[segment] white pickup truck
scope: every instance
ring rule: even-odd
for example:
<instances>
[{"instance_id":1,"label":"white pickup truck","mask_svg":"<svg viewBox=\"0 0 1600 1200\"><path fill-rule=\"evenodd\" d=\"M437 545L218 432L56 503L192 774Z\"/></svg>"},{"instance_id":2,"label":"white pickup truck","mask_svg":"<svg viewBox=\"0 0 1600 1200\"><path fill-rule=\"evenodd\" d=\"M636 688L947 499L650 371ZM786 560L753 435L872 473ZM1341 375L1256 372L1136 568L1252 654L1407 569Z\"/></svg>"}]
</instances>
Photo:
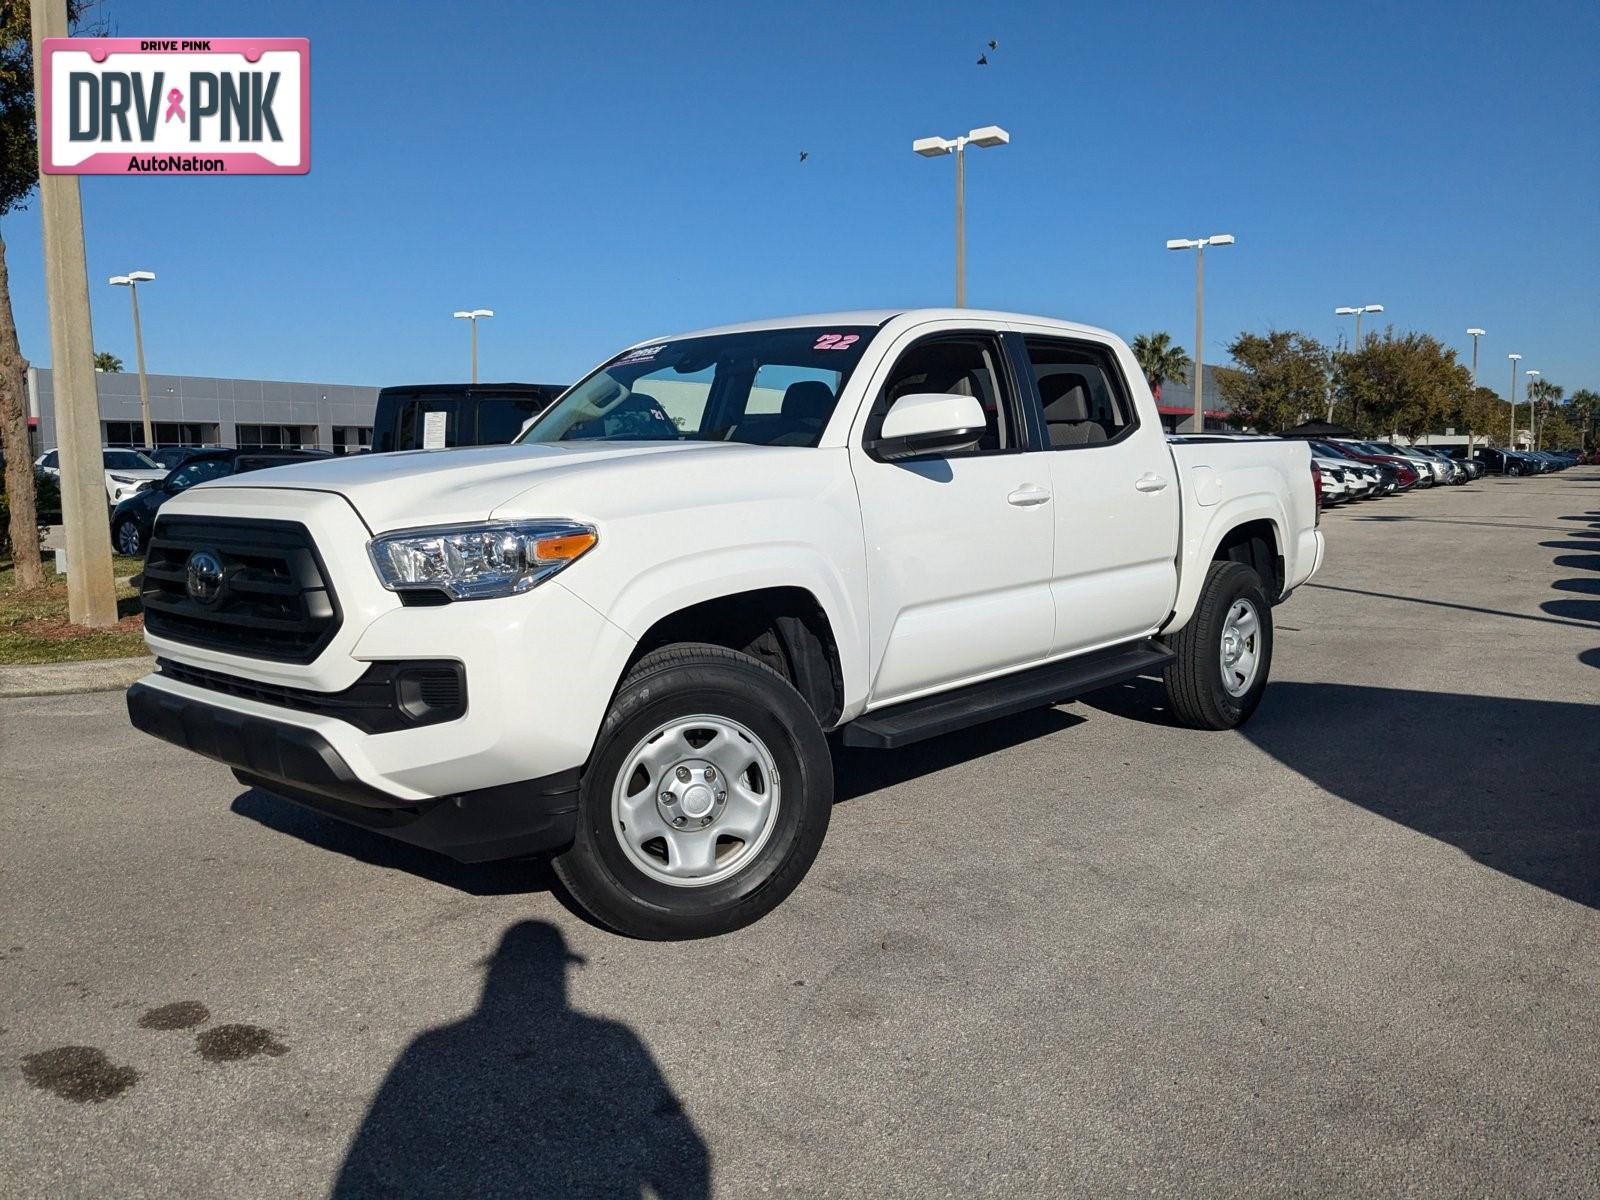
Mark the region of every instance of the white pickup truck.
<instances>
[{"instance_id":1,"label":"white pickup truck","mask_svg":"<svg viewBox=\"0 0 1600 1200\"><path fill-rule=\"evenodd\" d=\"M820 850L834 795L828 734L851 746L893 748L1149 673L1164 673L1172 714L1192 726L1226 730L1250 717L1266 685L1273 646L1272 608L1316 572L1324 552L1313 472L1305 442L1205 437L1169 440L1127 345L1105 331L1044 318L969 310L855 311L753 323L637 343L573 386L511 445L363 456L282 467L194 487L161 509L141 583L148 641L159 666L127 695L137 727L230 765L242 782L463 862L548 853L573 897L602 922L629 935L673 939L729 931L768 912L796 886Z\"/></svg>"}]
</instances>

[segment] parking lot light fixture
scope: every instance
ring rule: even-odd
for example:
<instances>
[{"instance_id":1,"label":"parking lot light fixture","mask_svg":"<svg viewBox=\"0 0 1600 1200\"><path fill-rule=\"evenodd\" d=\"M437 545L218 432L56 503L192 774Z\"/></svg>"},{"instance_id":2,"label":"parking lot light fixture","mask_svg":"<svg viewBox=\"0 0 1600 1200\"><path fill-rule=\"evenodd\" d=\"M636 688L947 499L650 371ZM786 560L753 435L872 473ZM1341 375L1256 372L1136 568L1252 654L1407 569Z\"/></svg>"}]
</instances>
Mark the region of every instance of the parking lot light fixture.
<instances>
[{"instance_id":1,"label":"parking lot light fixture","mask_svg":"<svg viewBox=\"0 0 1600 1200\"><path fill-rule=\"evenodd\" d=\"M974 129L953 139L934 137L915 139L912 148L915 154L933 159L953 153L956 161L955 172L956 181L955 294L955 307L965 307L964 155L965 148L970 144L983 149L1006 145L1010 140L1010 134L1001 127L992 125Z\"/></svg>"},{"instance_id":2,"label":"parking lot light fixture","mask_svg":"<svg viewBox=\"0 0 1600 1200\"><path fill-rule=\"evenodd\" d=\"M132 304L132 316L141 403L144 445L147 449L155 446L142 339L140 312L137 297L138 284L155 281L155 273L148 271L134 271L123 275L111 276L108 281L111 285L128 287Z\"/></svg>"},{"instance_id":3,"label":"parking lot light fixture","mask_svg":"<svg viewBox=\"0 0 1600 1200\"><path fill-rule=\"evenodd\" d=\"M1508 449L1515 449L1516 376L1517 364L1523 356L1518 353L1511 353L1507 355L1511 363L1510 410L1510 427L1508 445Z\"/></svg>"},{"instance_id":4,"label":"parking lot light fixture","mask_svg":"<svg viewBox=\"0 0 1600 1200\"><path fill-rule=\"evenodd\" d=\"M453 313L454 318L468 320L471 328L471 382L476 384L478 380L477 325L479 319L489 318L495 315L493 310L479 308L472 310L458 310Z\"/></svg>"},{"instance_id":5,"label":"parking lot light fixture","mask_svg":"<svg viewBox=\"0 0 1600 1200\"><path fill-rule=\"evenodd\" d=\"M1194 400L1193 432L1204 433L1203 370L1203 353L1204 253L1207 246L1234 245L1237 239L1232 234L1218 234L1203 238L1187 239L1168 239L1165 246L1169 250L1194 250L1196 254L1196 334L1193 358L1192 381Z\"/></svg>"}]
</instances>

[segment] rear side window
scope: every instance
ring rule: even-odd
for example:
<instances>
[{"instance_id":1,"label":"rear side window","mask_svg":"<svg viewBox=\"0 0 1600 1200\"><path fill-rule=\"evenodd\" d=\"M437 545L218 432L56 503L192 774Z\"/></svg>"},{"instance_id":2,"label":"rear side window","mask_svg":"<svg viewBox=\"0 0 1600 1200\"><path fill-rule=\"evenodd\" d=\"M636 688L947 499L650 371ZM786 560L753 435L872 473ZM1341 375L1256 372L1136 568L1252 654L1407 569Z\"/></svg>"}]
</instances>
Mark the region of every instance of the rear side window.
<instances>
[{"instance_id":1,"label":"rear side window","mask_svg":"<svg viewBox=\"0 0 1600 1200\"><path fill-rule=\"evenodd\" d=\"M1077 448L1116 442L1137 427L1137 414L1109 348L1093 343L1028 335L1023 341L1036 381L1048 441L1051 448Z\"/></svg>"}]
</instances>

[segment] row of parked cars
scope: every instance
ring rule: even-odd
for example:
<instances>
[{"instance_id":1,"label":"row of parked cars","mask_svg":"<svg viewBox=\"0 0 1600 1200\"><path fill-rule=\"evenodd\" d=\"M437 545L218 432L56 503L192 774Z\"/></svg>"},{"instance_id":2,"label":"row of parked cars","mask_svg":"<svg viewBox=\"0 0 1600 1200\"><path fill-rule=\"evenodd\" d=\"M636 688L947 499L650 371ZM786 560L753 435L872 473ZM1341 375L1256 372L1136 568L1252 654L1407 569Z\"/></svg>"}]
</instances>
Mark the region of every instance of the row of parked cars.
<instances>
[{"instance_id":1,"label":"row of parked cars","mask_svg":"<svg viewBox=\"0 0 1600 1200\"><path fill-rule=\"evenodd\" d=\"M1476 447L1469 457L1466 447L1401 446L1390 442L1351 439L1309 438L1313 464L1316 468L1324 506L1440 485L1463 485L1486 474L1529 475L1561 470L1582 460L1576 452L1502 450L1491 447Z\"/></svg>"},{"instance_id":2,"label":"row of parked cars","mask_svg":"<svg viewBox=\"0 0 1600 1200\"><path fill-rule=\"evenodd\" d=\"M321 457L330 457L329 451L274 448L169 447L139 450L105 446L103 458L113 546L118 554L133 556L144 554L157 511L168 499L201 482L243 472ZM60 479L59 451L49 450L35 461L35 471L41 477Z\"/></svg>"}]
</instances>

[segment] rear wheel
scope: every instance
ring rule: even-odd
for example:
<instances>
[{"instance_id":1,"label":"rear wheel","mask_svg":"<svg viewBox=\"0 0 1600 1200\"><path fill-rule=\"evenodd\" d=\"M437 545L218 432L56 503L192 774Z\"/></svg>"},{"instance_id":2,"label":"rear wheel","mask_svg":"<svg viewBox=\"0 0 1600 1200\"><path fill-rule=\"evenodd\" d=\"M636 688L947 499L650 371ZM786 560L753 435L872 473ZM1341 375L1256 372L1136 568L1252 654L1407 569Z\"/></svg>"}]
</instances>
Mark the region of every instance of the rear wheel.
<instances>
[{"instance_id":1,"label":"rear wheel","mask_svg":"<svg viewBox=\"0 0 1600 1200\"><path fill-rule=\"evenodd\" d=\"M1236 727L1247 721L1257 706L1268 680L1273 642L1271 608L1258 574L1243 563L1229 560L1211 563L1192 619L1170 642L1176 659L1165 670L1165 682L1171 711L1183 724L1196 728L1218 730Z\"/></svg>"},{"instance_id":2,"label":"rear wheel","mask_svg":"<svg viewBox=\"0 0 1600 1200\"><path fill-rule=\"evenodd\" d=\"M826 832L833 798L831 761L824 735L811 709L782 676L753 658L716 646L684 643L649 654L632 669L617 691L582 782L578 831L573 846L555 860L555 870L574 898L596 919L624 934L652 939L684 939L724 933L758 920L792 892L812 864Z\"/></svg>"}]
</instances>

